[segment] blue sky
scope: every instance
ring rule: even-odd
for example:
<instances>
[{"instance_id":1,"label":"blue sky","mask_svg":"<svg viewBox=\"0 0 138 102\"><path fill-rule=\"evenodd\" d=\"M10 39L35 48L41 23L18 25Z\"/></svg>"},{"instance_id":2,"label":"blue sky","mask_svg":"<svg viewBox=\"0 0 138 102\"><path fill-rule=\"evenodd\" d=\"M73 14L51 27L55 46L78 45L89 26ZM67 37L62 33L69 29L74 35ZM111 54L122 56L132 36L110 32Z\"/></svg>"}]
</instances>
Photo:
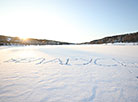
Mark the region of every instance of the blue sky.
<instances>
[{"instance_id":1,"label":"blue sky","mask_svg":"<svg viewBox=\"0 0 138 102\"><path fill-rule=\"evenodd\" d=\"M0 35L6 35L24 37L28 37L39 38L56 40L72 42L82 42L89 41L107 36L138 31L138 0L0 0Z\"/></svg>"}]
</instances>

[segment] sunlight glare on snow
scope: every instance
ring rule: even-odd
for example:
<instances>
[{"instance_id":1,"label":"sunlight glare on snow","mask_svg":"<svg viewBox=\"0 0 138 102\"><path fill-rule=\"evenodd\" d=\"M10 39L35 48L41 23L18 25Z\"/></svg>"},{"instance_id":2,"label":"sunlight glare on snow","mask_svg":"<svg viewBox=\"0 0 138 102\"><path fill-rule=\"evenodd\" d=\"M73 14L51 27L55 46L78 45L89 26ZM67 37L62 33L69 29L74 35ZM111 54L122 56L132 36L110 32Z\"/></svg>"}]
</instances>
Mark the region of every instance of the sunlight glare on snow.
<instances>
[{"instance_id":1,"label":"sunlight glare on snow","mask_svg":"<svg viewBox=\"0 0 138 102\"><path fill-rule=\"evenodd\" d=\"M25 50L23 51L19 51L18 54L19 57L31 57L35 56L35 53L33 51L29 51Z\"/></svg>"}]
</instances>

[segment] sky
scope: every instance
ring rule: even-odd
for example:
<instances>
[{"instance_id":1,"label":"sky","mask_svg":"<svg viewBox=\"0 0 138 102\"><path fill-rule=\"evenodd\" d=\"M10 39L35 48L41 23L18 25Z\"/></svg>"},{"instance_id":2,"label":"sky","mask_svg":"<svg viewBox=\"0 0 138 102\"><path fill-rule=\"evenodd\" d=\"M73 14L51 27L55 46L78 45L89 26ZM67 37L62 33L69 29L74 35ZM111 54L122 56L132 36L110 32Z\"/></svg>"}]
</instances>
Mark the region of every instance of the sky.
<instances>
[{"instance_id":1,"label":"sky","mask_svg":"<svg viewBox=\"0 0 138 102\"><path fill-rule=\"evenodd\" d=\"M0 35L16 36L24 38L36 38L53 40L71 42L87 42L92 40L114 35L127 33L134 32L138 31L138 0L0 0Z\"/></svg>"}]
</instances>

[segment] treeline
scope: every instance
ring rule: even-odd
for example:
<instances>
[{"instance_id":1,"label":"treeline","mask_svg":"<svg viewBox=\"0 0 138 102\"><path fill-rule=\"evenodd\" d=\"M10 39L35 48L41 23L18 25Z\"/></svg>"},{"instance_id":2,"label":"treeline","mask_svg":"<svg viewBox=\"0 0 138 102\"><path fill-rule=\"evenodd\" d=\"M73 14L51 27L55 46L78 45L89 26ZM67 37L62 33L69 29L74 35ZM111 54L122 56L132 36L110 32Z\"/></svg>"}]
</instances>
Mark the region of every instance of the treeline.
<instances>
[{"instance_id":1,"label":"treeline","mask_svg":"<svg viewBox=\"0 0 138 102\"><path fill-rule=\"evenodd\" d=\"M119 42L125 43L138 42L138 32L133 33L127 34L113 36L107 37L101 39L95 40L88 42L82 43L85 44L98 44L111 43L121 43Z\"/></svg>"},{"instance_id":2,"label":"treeline","mask_svg":"<svg viewBox=\"0 0 138 102\"><path fill-rule=\"evenodd\" d=\"M28 39L22 39L18 37L13 37L0 35L0 45L68 45L73 43L64 42L56 41L52 40L40 39L26 38Z\"/></svg>"}]
</instances>

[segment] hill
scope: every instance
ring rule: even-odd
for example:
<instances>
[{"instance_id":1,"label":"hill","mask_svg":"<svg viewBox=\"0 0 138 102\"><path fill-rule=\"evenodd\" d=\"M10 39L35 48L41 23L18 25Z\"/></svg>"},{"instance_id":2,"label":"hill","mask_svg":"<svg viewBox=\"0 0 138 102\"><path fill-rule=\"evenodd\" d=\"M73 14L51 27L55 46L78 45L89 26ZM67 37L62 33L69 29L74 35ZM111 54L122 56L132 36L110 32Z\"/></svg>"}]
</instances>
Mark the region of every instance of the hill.
<instances>
[{"instance_id":1,"label":"hill","mask_svg":"<svg viewBox=\"0 0 138 102\"><path fill-rule=\"evenodd\" d=\"M98 44L111 43L120 43L118 42L127 43L134 42L138 42L138 32L134 32L136 33L125 34L113 36L105 37L101 39L95 40L89 42L81 43L84 44Z\"/></svg>"},{"instance_id":2,"label":"hill","mask_svg":"<svg viewBox=\"0 0 138 102\"><path fill-rule=\"evenodd\" d=\"M36 39L32 38L22 39L18 37L13 37L0 35L0 45L67 45L72 44L74 43L63 42L51 40L41 39Z\"/></svg>"}]
</instances>

